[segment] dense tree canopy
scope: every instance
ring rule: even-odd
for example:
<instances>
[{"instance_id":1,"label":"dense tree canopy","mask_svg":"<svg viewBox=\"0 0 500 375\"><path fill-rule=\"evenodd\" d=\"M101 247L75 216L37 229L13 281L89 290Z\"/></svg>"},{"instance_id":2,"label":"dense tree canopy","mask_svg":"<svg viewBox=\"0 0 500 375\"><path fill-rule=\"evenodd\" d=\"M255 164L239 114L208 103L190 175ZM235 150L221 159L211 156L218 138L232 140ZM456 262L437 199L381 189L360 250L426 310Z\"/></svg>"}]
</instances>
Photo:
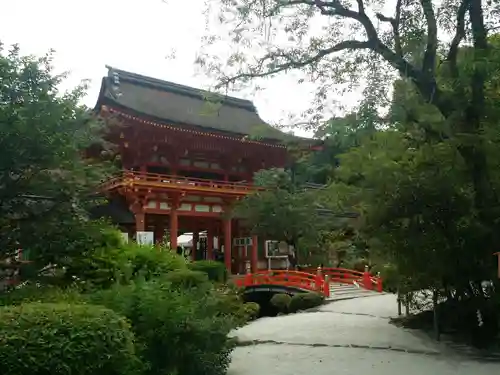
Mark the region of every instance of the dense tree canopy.
<instances>
[{"instance_id":1,"label":"dense tree canopy","mask_svg":"<svg viewBox=\"0 0 500 375\"><path fill-rule=\"evenodd\" d=\"M390 82L390 75L403 77L410 82L426 107L415 120L426 139L439 141L455 135L455 146L463 161L474 190L474 205L480 219L486 226L492 226L498 213L498 197L492 182L482 132L484 124L491 121L491 115L497 112L495 102L487 99L489 91L497 84L489 81L491 72L489 61L496 59L499 52L487 39L492 26L499 25L499 2L484 2L480 0L452 0L442 2L439 6L428 0L416 1L398 0L392 3L382 1L294 0L222 0L209 3L218 11L220 22L235 25L233 32L234 52L227 60L222 62L213 56L202 56L199 60L207 69L216 74L221 85L269 76L294 69L304 70L311 79L320 85L318 109L323 109L328 90L342 83L352 88L360 84L360 79L370 79L374 64L381 64L376 75L379 85L373 87L365 98L382 100L388 88L383 82ZM464 57L463 68L459 69L460 47L466 43L468 47ZM428 112L434 114L434 121L428 122Z\"/></svg>"},{"instance_id":2,"label":"dense tree canopy","mask_svg":"<svg viewBox=\"0 0 500 375\"><path fill-rule=\"evenodd\" d=\"M55 74L52 69L50 54L41 58L21 55L16 45L9 50L0 49L0 253L0 261L21 247L43 266L52 263L62 264L69 254L81 254L98 244L102 225L88 220L86 208L95 203L97 188L110 169L104 164L84 157L89 145L100 145L107 148L102 139L103 127L88 109L79 104L85 89L84 84L69 92L60 92L58 88L64 76Z\"/></svg>"}]
</instances>

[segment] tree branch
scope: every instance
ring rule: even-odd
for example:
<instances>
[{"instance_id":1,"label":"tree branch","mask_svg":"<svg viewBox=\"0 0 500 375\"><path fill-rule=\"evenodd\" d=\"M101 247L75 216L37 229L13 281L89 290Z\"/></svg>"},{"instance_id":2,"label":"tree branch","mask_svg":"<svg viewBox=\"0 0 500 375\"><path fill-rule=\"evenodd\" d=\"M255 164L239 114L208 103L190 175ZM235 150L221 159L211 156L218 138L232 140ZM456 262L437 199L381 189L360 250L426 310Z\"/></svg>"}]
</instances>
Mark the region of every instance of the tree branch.
<instances>
[{"instance_id":1,"label":"tree branch","mask_svg":"<svg viewBox=\"0 0 500 375\"><path fill-rule=\"evenodd\" d=\"M408 78L415 84L425 100L436 105L445 117L451 112L449 106L441 100L441 94L437 86L434 74L437 45L437 26L431 0L421 0L422 6L426 6L424 12L428 21L428 32L429 36L426 54L426 73L418 69L403 57L399 35L399 25L401 14L402 1L398 0L396 14L394 20L398 41L394 51L381 41L371 20L365 13L363 0L356 0L358 11L348 9L338 0L291 0L278 4L282 7L294 5L306 5L316 7L322 15L342 17L358 21L363 26L367 36L367 41L348 40L339 43L330 48L323 49L314 55L296 62L284 53L271 53L260 59L258 66L247 73L242 73L235 76L222 79L217 88L241 80L268 76L291 69L299 69L316 63L329 54L349 49L357 50L362 49L370 49L379 54L404 77ZM275 65L263 72L265 63L278 58L284 58L289 60ZM389 22L391 19L381 16Z\"/></svg>"},{"instance_id":2,"label":"tree branch","mask_svg":"<svg viewBox=\"0 0 500 375\"><path fill-rule=\"evenodd\" d=\"M397 0L395 12L395 17L387 17L380 13L376 13L376 17L383 22L389 22L392 26L394 38L394 43L395 53L402 58L403 57L403 53L400 34L399 29L401 17L402 0Z\"/></svg>"},{"instance_id":3,"label":"tree branch","mask_svg":"<svg viewBox=\"0 0 500 375\"><path fill-rule=\"evenodd\" d=\"M457 61L459 46L461 42L466 36L465 27L465 15L467 8L468 10L470 0L462 0L457 11L456 32L452 41L450 47L446 60L448 62L451 74L454 78L458 77L459 72L458 71Z\"/></svg>"},{"instance_id":4,"label":"tree branch","mask_svg":"<svg viewBox=\"0 0 500 375\"><path fill-rule=\"evenodd\" d=\"M370 43L366 41L349 40L343 41L329 48L320 50L314 55L299 61L295 61L285 54L273 53L268 54L261 59L255 73L242 73L224 80L215 87L218 88L233 83L239 80L251 78L259 78L268 76L291 69L297 69L317 63L323 58L328 55L345 50L352 50L367 49L371 47ZM273 69L262 71L265 62L276 58L277 57L283 57L288 59L290 61L275 65Z\"/></svg>"},{"instance_id":5,"label":"tree branch","mask_svg":"<svg viewBox=\"0 0 500 375\"><path fill-rule=\"evenodd\" d=\"M358 5L358 12L349 9L342 5L339 0L335 0L328 2L320 0L314 0L315 5L316 5L323 15L338 16L353 19L359 22L363 25L369 41L372 43L379 39L375 28L373 24L369 18L366 14L364 10L364 5L363 0L356 0Z\"/></svg>"},{"instance_id":6,"label":"tree branch","mask_svg":"<svg viewBox=\"0 0 500 375\"><path fill-rule=\"evenodd\" d=\"M432 0L421 0L422 8L426 19L427 27L427 41L426 50L424 56L422 67L423 74L428 77L433 77L435 72L436 64L436 55L438 43L438 32L437 28L436 19L433 7Z\"/></svg>"},{"instance_id":7,"label":"tree branch","mask_svg":"<svg viewBox=\"0 0 500 375\"><path fill-rule=\"evenodd\" d=\"M484 67L485 59L487 58L486 54L488 49L487 32L484 22L484 17L482 7L481 0L470 0L469 7L469 16L471 24L473 40L475 67L471 85L472 87L472 105L477 119L483 115L484 99L484 86L486 79L486 70Z\"/></svg>"}]
</instances>

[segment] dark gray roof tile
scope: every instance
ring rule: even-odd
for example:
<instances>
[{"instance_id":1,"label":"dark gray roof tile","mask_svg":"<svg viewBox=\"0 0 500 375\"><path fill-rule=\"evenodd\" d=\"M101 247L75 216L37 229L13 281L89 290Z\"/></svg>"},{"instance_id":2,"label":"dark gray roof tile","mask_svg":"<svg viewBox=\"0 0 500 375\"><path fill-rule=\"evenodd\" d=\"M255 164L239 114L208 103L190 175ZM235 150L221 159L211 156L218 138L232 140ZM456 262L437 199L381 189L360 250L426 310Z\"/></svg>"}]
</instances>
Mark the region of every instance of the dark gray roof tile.
<instances>
[{"instance_id":1,"label":"dark gray roof tile","mask_svg":"<svg viewBox=\"0 0 500 375\"><path fill-rule=\"evenodd\" d=\"M255 107L251 101L211 93L198 89L152 78L108 67L108 75L103 81L97 107L104 104L115 103L134 112L156 118L175 126L189 126L202 128L208 130L252 136L262 139L282 141L289 139L299 139L277 129L266 123L259 116Z\"/></svg>"}]
</instances>

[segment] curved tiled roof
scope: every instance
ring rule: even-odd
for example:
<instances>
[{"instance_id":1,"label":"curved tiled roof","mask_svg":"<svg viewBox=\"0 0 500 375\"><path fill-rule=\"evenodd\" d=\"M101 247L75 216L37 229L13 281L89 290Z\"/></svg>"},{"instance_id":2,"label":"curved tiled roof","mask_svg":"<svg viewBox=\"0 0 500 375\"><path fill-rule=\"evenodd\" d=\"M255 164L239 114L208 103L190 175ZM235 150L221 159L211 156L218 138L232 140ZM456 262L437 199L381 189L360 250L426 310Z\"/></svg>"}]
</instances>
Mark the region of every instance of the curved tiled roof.
<instances>
[{"instance_id":1,"label":"curved tiled roof","mask_svg":"<svg viewBox=\"0 0 500 375\"><path fill-rule=\"evenodd\" d=\"M254 105L251 101L215 94L198 89L108 67L108 75L103 78L101 89L96 107L97 110L103 105L117 106L131 111L138 115L153 118L180 127L186 126L198 128L210 131L236 134L270 140L280 141L301 139L285 133L264 122L259 116Z\"/></svg>"}]
</instances>

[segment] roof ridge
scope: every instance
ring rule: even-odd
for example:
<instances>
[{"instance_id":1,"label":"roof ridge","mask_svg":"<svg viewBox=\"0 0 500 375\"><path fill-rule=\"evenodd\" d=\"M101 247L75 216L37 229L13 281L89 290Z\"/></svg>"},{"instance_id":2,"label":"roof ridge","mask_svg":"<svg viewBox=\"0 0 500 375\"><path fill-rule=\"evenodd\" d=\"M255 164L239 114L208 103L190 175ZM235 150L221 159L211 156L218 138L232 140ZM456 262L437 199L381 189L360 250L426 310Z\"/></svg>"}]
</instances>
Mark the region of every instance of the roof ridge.
<instances>
[{"instance_id":1,"label":"roof ridge","mask_svg":"<svg viewBox=\"0 0 500 375\"><path fill-rule=\"evenodd\" d=\"M108 77L112 76L113 73L117 73L120 79L134 83L139 83L148 84L162 91L174 91L177 93L187 95L194 95L198 96L202 99L206 99L210 96L220 97L223 104L239 107L256 113L258 112L254 104L251 100L239 98L205 90L198 88L160 79L131 72L119 69L106 65L108 72Z\"/></svg>"}]
</instances>

